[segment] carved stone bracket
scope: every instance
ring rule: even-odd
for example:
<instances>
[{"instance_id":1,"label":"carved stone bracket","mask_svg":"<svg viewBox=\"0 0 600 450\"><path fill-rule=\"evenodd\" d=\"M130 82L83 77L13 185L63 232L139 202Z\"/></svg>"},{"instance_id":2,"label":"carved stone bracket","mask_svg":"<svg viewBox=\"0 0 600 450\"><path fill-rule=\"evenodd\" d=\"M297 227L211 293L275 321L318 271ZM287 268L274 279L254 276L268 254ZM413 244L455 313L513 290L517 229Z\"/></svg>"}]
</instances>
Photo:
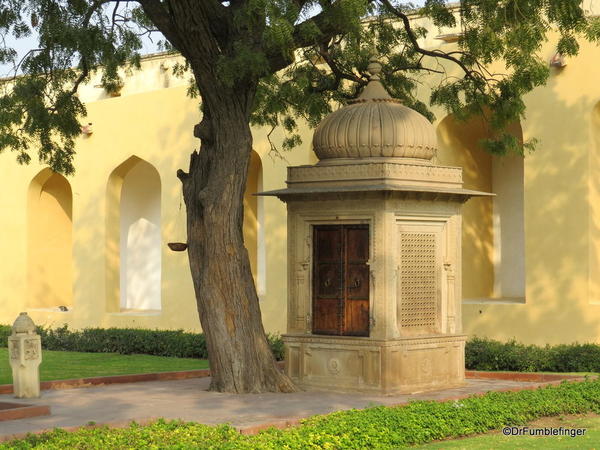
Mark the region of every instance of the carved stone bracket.
<instances>
[{"instance_id":1,"label":"carved stone bracket","mask_svg":"<svg viewBox=\"0 0 600 450\"><path fill-rule=\"evenodd\" d=\"M448 333L456 333L456 312L454 295L455 281L455 274L453 265L448 261L444 263L444 268L446 272L447 284L447 294L448 298L447 309L447 313Z\"/></svg>"},{"instance_id":2,"label":"carved stone bracket","mask_svg":"<svg viewBox=\"0 0 600 450\"><path fill-rule=\"evenodd\" d=\"M310 261L310 257L308 257L298 263L295 278L296 283L294 296L292 300L291 308L293 309L290 313L292 317L296 316L296 326L301 328L306 320L307 310L306 300L307 296Z\"/></svg>"}]
</instances>

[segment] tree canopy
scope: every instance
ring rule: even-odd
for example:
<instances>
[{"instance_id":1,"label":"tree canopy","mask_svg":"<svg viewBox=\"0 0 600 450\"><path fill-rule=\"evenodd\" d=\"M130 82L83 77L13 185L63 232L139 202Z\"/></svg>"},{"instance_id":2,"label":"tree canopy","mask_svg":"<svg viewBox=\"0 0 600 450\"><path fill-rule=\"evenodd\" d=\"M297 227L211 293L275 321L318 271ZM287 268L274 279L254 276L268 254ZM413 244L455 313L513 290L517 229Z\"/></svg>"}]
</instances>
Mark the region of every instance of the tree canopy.
<instances>
[{"instance_id":1,"label":"tree canopy","mask_svg":"<svg viewBox=\"0 0 600 450\"><path fill-rule=\"evenodd\" d=\"M139 66L143 36L164 39L163 48L182 51L184 57L189 56L179 36L186 28L172 23L178 9L189 7L190 16L209 19L208 29L218 46L215 75L224 83L231 86L259 80L250 120L254 124L284 127L288 134L282 148L292 148L301 141L296 129L300 118L314 126L337 103L343 103L357 95L368 80L366 70L370 56L377 56L384 65L383 80L392 95L432 119L431 105L440 105L459 117L486 110L495 137L486 142L492 152L520 151L518 143L502 129L524 115L523 95L545 82L549 74L548 64L537 55L551 28L560 34L556 50L565 56L578 53L578 38L597 40L600 34L599 19L586 18L580 0L464 0L451 8L442 0L426 0L422 7L390 0L244 0L189 2L150 0L129 1L107 0L2 0L0 12L0 63L12 67L12 77L3 85L0 100L0 151L13 150L19 162L28 163L34 150L42 161L58 172L73 173L74 140L80 132L79 122L87 111L77 95L77 88L101 68L103 84L110 90L119 85L119 68ZM447 52L423 48L419 42L429 31L410 20L412 15L430 18L436 27L459 27L458 48ZM429 103L414 94L421 79L432 74L440 74L438 84L432 89ZM22 57L8 43L32 36L39 42ZM493 74L488 67L495 61L506 69ZM445 76L451 66L459 68L458 76Z\"/></svg>"}]
</instances>

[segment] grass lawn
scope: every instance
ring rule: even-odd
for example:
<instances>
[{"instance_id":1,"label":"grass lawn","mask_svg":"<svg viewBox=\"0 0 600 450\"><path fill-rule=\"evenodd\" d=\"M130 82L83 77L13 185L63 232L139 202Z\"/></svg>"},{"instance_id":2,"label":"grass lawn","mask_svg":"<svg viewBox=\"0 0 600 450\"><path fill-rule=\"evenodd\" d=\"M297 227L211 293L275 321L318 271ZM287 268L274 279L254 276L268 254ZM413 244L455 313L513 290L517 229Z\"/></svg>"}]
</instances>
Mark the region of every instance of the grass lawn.
<instances>
[{"instance_id":1,"label":"grass lawn","mask_svg":"<svg viewBox=\"0 0 600 450\"><path fill-rule=\"evenodd\" d=\"M527 425L530 428L560 427L569 428L587 428L585 435L573 437L567 436L542 437L532 436L504 436L500 431L468 438L436 442L413 448L424 449L460 449L475 450L504 449L508 450L519 449L554 449L565 448L590 449L597 448L600 441L600 415L589 414L582 416L572 416L550 417L537 420Z\"/></svg>"},{"instance_id":2,"label":"grass lawn","mask_svg":"<svg viewBox=\"0 0 600 450\"><path fill-rule=\"evenodd\" d=\"M208 368L208 360L165 357L146 355L126 355L107 353L90 353L55 351L43 350L43 362L40 367L40 375L42 381L101 376L174 371L200 369ZM7 348L0 348L0 384L8 384L12 383L11 369L9 364Z\"/></svg>"}]
</instances>

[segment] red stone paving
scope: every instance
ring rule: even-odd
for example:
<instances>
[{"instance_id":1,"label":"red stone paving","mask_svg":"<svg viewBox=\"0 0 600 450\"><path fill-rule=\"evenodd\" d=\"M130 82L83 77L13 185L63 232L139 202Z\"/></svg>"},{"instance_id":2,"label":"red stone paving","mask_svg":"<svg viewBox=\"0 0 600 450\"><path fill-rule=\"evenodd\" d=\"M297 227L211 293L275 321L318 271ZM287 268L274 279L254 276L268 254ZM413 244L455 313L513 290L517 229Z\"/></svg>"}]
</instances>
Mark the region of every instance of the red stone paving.
<instances>
[{"instance_id":1,"label":"red stone paving","mask_svg":"<svg viewBox=\"0 0 600 450\"><path fill-rule=\"evenodd\" d=\"M207 377L211 375L209 369L200 369L196 370L167 372L140 374L109 376L84 378L76 379L45 381L41 382L40 386L42 390L80 388L102 385L140 382L155 381L165 381ZM10 384L0 385L0 395L13 393L13 386Z\"/></svg>"},{"instance_id":2,"label":"red stone paving","mask_svg":"<svg viewBox=\"0 0 600 450\"><path fill-rule=\"evenodd\" d=\"M480 371L465 371L466 378L477 378L509 380L517 381L538 382L560 381L565 380L584 380L586 377L574 375L550 374L519 372L502 372Z\"/></svg>"},{"instance_id":3,"label":"red stone paving","mask_svg":"<svg viewBox=\"0 0 600 450\"><path fill-rule=\"evenodd\" d=\"M21 419L46 415L50 415L50 408L46 405L35 405L10 402L0 402L0 421L4 421Z\"/></svg>"}]
</instances>

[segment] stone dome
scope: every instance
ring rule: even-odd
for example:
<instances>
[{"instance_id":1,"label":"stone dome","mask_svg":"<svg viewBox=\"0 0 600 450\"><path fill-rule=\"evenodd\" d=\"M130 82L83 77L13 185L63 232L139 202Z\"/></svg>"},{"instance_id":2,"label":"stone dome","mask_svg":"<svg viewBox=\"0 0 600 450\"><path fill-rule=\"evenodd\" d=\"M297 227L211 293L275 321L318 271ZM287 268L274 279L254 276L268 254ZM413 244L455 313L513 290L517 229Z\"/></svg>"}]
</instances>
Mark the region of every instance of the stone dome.
<instances>
[{"instance_id":1,"label":"stone dome","mask_svg":"<svg viewBox=\"0 0 600 450\"><path fill-rule=\"evenodd\" d=\"M12 329L13 334L22 333L34 333L36 329L35 325L32 319L28 316L26 312L21 312L13 324Z\"/></svg>"},{"instance_id":2,"label":"stone dome","mask_svg":"<svg viewBox=\"0 0 600 450\"><path fill-rule=\"evenodd\" d=\"M313 136L313 149L321 163L350 160L346 162L363 162L351 160L362 159L377 160L393 158L407 158L420 160L424 163L434 156L437 146L437 140L434 127L423 115L401 104L399 100L392 98L380 82L381 64L372 60L368 68L371 75L370 80L360 96L345 106L327 116L318 126Z\"/></svg>"}]
</instances>

